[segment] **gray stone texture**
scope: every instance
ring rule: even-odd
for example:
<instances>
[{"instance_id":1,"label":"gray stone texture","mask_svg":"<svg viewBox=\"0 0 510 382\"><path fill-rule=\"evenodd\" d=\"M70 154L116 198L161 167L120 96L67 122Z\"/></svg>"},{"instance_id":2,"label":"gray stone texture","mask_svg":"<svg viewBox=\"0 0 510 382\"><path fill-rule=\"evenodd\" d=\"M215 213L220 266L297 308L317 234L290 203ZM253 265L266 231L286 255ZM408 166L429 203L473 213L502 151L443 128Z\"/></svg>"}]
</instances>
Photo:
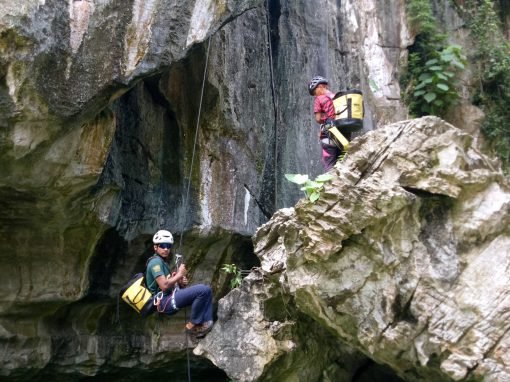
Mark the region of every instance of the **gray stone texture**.
<instances>
[{"instance_id":1,"label":"gray stone texture","mask_svg":"<svg viewBox=\"0 0 510 382\"><path fill-rule=\"evenodd\" d=\"M217 298L226 292L228 277L219 271L222 264L234 262L247 269L257 263L249 237L280 208L293 206L302 193L284 178L284 173L305 173L314 176L322 171L317 127L311 113L313 99L306 92L307 80L318 73L330 78L332 91L358 86L364 93L366 111L364 132L408 117L400 98L398 77L413 35L406 27L404 1L349 0L345 1L227 0L0 0L0 277L0 350L0 376L25 379L58 375L72 380L82 375L114 374L129 366L132 377L163 368L181 376L185 345L181 332L184 316L169 320L153 318L143 321L121 305L122 326L115 323L114 299L120 286L135 272L141 270L150 252L150 235L160 227L173 231L191 270L192 281L212 283ZM354 372L352 368L367 362L367 357L347 346L324 356L321 363L347 356L351 365L328 368L331 381ZM476 131L478 110L457 113L458 126ZM207 370L211 366L202 359L193 359L195 370ZM327 337L322 327L313 327L319 339ZM449 19L457 17L449 7ZM320 345L311 340L310 349Z\"/></svg>"},{"instance_id":2,"label":"gray stone texture","mask_svg":"<svg viewBox=\"0 0 510 382\"><path fill-rule=\"evenodd\" d=\"M508 273L510 236L510 185L502 172L492 160L477 150L471 136L435 117L399 122L371 132L355 140L346 159L333 170L334 178L314 205L305 198L294 207L278 211L269 222L260 227L254 237L255 251L261 260L261 267L244 281L241 287L220 300L217 326L195 350L196 354L204 355L238 381L269 380L281 362L286 363L288 370L297 370L305 353L310 357L308 334L319 326L330 334L322 344L336 340L338 353L346 349L355 350L394 370L399 377L407 381L506 381L510 379L509 342L510 277ZM305 365L319 382L324 361L343 357L326 351L332 347L326 345ZM273 316L265 310L276 299L292 306L279 316ZM250 351L231 351L234 341L223 333L235 333L235 338L246 338ZM289 373L282 381L297 380Z\"/></svg>"}]
</instances>

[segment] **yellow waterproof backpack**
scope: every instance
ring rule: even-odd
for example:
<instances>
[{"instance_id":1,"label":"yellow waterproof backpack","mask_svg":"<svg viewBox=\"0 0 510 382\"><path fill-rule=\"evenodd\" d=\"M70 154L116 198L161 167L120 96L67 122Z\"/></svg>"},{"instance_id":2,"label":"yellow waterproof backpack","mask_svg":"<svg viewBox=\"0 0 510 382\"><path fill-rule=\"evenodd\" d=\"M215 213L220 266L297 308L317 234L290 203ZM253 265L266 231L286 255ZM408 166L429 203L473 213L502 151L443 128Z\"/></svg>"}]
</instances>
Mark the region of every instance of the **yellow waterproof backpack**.
<instances>
[{"instance_id":1,"label":"yellow waterproof backpack","mask_svg":"<svg viewBox=\"0 0 510 382\"><path fill-rule=\"evenodd\" d=\"M334 98L332 99L335 111L335 117L334 124L342 134L345 134L361 130L363 126L363 122L364 112L362 91L355 89L348 89L350 90L341 91L335 94Z\"/></svg>"},{"instance_id":2,"label":"yellow waterproof backpack","mask_svg":"<svg viewBox=\"0 0 510 382\"><path fill-rule=\"evenodd\" d=\"M154 307L153 296L148 288L147 288L145 280L145 272L137 273L121 288L117 297L117 321L119 321L119 303L120 297L125 302L143 317L145 317L151 314L155 311ZM151 256L146 263L146 269L150 260L157 256Z\"/></svg>"},{"instance_id":3,"label":"yellow waterproof backpack","mask_svg":"<svg viewBox=\"0 0 510 382\"><path fill-rule=\"evenodd\" d=\"M138 273L122 288L121 292L121 298L130 306L143 316L145 316L152 313L153 307L153 297L150 291L145 284L145 277L144 273Z\"/></svg>"}]
</instances>

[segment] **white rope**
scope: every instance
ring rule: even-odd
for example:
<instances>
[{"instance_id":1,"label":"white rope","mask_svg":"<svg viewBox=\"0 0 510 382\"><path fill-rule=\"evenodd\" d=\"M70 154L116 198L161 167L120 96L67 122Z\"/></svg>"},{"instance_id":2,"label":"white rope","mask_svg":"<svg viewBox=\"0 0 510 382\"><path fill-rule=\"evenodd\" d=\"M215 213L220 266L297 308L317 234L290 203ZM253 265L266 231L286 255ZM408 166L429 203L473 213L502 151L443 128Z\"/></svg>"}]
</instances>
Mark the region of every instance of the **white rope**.
<instances>
[{"instance_id":1,"label":"white rope","mask_svg":"<svg viewBox=\"0 0 510 382\"><path fill-rule=\"evenodd\" d=\"M274 132L275 137L274 148L274 210L278 209L277 208L278 182L278 113L277 115L278 108L278 100L275 89L273 65L274 65L272 53L271 34L271 28L269 12L269 0L266 0L266 20L267 28L268 50L269 64L271 84L271 89L273 101L274 113L274 121L275 125Z\"/></svg>"},{"instance_id":2,"label":"white rope","mask_svg":"<svg viewBox=\"0 0 510 382\"><path fill-rule=\"evenodd\" d=\"M198 138L202 105L207 71L209 55L211 36L208 38L208 42L206 54L206 59L203 78L197 118L195 134L193 147L188 179L188 183L186 193L185 201L183 207L181 210L181 218L180 220L182 224L180 237L179 240L178 252L181 252L182 241L184 233L184 228L185 223L183 215L187 210L189 199L190 190L193 168ZM188 382L191 382L190 358L189 354L188 335L189 334L185 333L186 340L185 344L186 348L187 364L187 370ZM184 312L184 320L186 324L187 318L187 312L185 307Z\"/></svg>"},{"instance_id":3,"label":"white rope","mask_svg":"<svg viewBox=\"0 0 510 382\"><path fill-rule=\"evenodd\" d=\"M191 179L192 175L197 143L199 132L201 112L204 92L207 71L209 55L211 35L208 40L208 43L206 55L206 59L203 78L197 118L195 134L191 161L188 178L188 183L186 193L185 201L183 206L186 208L188 207L190 189L191 183ZM180 237L178 250L180 251L181 247L184 228L184 220L181 214L182 229ZM188 211L183 208L181 211L182 212Z\"/></svg>"}]
</instances>

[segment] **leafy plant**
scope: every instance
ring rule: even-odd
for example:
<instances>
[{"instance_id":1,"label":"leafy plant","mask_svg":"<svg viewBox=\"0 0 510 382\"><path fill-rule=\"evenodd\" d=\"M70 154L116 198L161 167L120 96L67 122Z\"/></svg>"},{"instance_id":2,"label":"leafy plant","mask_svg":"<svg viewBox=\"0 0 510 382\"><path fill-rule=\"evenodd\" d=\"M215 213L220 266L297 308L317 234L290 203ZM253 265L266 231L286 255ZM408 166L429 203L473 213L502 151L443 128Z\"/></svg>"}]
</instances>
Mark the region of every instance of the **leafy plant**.
<instances>
[{"instance_id":1,"label":"leafy plant","mask_svg":"<svg viewBox=\"0 0 510 382\"><path fill-rule=\"evenodd\" d=\"M321 191L324 189L324 183L329 181L334 177L330 174L322 174L318 176L315 180L310 180L308 175L296 174L285 174L285 177L290 181L299 185L302 185L301 190L304 191L306 197L313 203L319 199Z\"/></svg>"},{"instance_id":2,"label":"leafy plant","mask_svg":"<svg viewBox=\"0 0 510 382\"><path fill-rule=\"evenodd\" d=\"M462 53L462 48L457 45L450 45L437 54L437 57L428 60L424 65L416 70L418 76L417 80L417 84L414 88L413 96L420 113L434 115L440 115L450 107L458 97L455 81L456 79L456 71L465 69L466 58Z\"/></svg>"},{"instance_id":3,"label":"leafy plant","mask_svg":"<svg viewBox=\"0 0 510 382\"><path fill-rule=\"evenodd\" d=\"M416 34L415 44L410 48L407 70L400 79L404 90L403 99L407 104L411 113L418 116L429 115L443 116L459 96L456 82L459 72L465 68L466 58L462 53L462 48L457 45L445 45L446 36L440 32L439 26L432 13L432 9L428 0L408 0L407 10L410 23Z\"/></svg>"},{"instance_id":4,"label":"leafy plant","mask_svg":"<svg viewBox=\"0 0 510 382\"><path fill-rule=\"evenodd\" d=\"M221 270L226 273L229 274L233 274L234 276L230 281L230 285L231 289L233 289L241 285L242 279L242 271L234 264L223 264L223 268Z\"/></svg>"},{"instance_id":5,"label":"leafy plant","mask_svg":"<svg viewBox=\"0 0 510 382\"><path fill-rule=\"evenodd\" d=\"M472 60L477 66L477 72L479 87L474 96L474 102L485 112L486 117L482 123L482 129L492 146L507 168L510 167L510 110L508 106L510 102L510 45L502 30L501 19L496 11L497 7L496 2L489 0L467 0L462 8L467 16L469 28L476 46L476 51Z\"/></svg>"},{"instance_id":6,"label":"leafy plant","mask_svg":"<svg viewBox=\"0 0 510 382\"><path fill-rule=\"evenodd\" d=\"M429 0L407 0L406 5L406 9L411 27L419 39L419 40L426 41L424 47L428 47L432 50L444 44L447 35L439 33L437 22L432 12L432 8Z\"/></svg>"}]
</instances>

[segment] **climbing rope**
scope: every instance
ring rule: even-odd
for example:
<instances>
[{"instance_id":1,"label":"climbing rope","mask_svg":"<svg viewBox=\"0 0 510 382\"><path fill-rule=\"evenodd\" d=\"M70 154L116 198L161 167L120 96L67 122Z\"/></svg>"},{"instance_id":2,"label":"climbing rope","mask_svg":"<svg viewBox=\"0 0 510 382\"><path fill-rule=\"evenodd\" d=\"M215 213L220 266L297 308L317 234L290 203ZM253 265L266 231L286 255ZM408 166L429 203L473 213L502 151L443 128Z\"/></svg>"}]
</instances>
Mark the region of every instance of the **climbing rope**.
<instances>
[{"instance_id":1,"label":"climbing rope","mask_svg":"<svg viewBox=\"0 0 510 382\"><path fill-rule=\"evenodd\" d=\"M265 4L265 8L267 29L268 51L269 64L272 96L274 112L274 125L275 123L274 134L275 137L274 146L274 210L277 210L278 180L278 113L278 100L277 95L275 90L273 66L274 66L272 51L271 34L271 30L269 6L269 0L267 0Z\"/></svg>"},{"instance_id":2,"label":"climbing rope","mask_svg":"<svg viewBox=\"0 0 510 382\"><path fill-rule=\"evenodd\" d=\"M178 250L177 253L181 251L183 235L185 226L185 223L183 215L187 210L184 207L188 206L190 190L196 147L198 139L199 130L202 105L208 64L210 47L211 35L208 39L208 42L206 54L206 60L204 70L198 113L197 118L196 127L191 160L188 178L188 181L185 199L181 213L180 220L182 224L180 237L179 240ZM185 333L186 342L185 343L186 348L187 366L187 370L188 382L191 382L191 372L190 365L189 344L188 335L189 334ZM185 307L184 312L184 320L186 325L187 317L187 310Z\"/></svg>"},{"instance_id":3,"label":"climbing rope","mask_svg":"<svg viewBox=\"0 0 510 382\"><path fill-rule=\"evenodd\" d=\"M188 178L188 183L186 192L186 196L184 206L188 205L192 174L195 156L199 130L202 105L207 71L209 55L211 35L208 39L208 42L206 54L206 60L204 70L202 85L197 118L195 134L193 147L191 161ZM178 250L180 251L182 244L183 233L184 227L184 220L181 215L182 228L180 237L179 242ZM181 209L181 212L187 211L185 209Z\"/></svg>"}]
</instances>

